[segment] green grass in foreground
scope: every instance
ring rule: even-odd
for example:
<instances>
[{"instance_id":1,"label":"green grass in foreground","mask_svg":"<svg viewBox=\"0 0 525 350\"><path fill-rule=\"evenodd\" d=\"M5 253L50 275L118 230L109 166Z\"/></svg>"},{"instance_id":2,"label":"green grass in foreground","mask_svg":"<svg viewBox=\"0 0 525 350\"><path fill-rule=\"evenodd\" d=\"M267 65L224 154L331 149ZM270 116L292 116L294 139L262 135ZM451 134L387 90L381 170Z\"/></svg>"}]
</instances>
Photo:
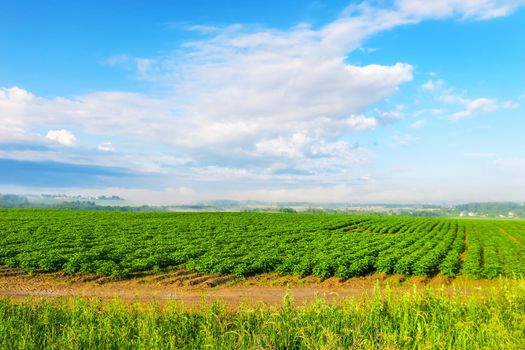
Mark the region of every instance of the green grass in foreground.
<instances>
[{"instance_id":1,"label":"green grass in foreground","mask_svg":"<svg viewBox=\"0 0 525 350\"><path fill-rule=\"evenodd\" d=\"M525 282L521 280L511 282L503 288L477 292L466 297L458 291L451 293L440 290L428 290L424 293L416 292L384 291L363 299L347 299L335 305L319 299L306 307L296 307L288 296L279 308L263 306L254 308L241 307L235 311L228 311L222 304L212 304L198 310L186 309L175 303L162 306L133 304L116 301L105 303L98 300L52 301L35 300L16 303L6 299L0 300L0 348L5 349L470 349L523 349L525 342Z\"/></svg>"}]
</instances>

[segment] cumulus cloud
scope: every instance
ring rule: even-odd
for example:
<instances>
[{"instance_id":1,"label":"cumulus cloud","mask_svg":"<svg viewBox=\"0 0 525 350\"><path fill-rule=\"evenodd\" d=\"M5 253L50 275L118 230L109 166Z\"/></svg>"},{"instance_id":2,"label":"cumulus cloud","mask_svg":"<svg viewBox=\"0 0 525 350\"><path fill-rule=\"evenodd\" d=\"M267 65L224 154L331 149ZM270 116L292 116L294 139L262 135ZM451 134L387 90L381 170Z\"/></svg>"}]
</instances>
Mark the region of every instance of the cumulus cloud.
<instances>
[{"instance_id":1,"label":"cumulus cloud","mask_svg":"<svg viewBox=\"0 0 525 350\"><path fill-rule=\"evenodd\" d=\"M47 133L46 138L50 140L54 141L66 146L73 146L76 142L77 140L75 136L70 131L63 129L59 129L61 130L49 130Z\"/></svg>"},{"instance_id":2,"label":"cumulus cloud","mask_svg":"<svg viewBox=\"0 0 525 350\"><path fill-rule=\"evenodd\" d=\"M103 139L118 135L132 140L145 149L142 158L154 158L147 150L154 149L156 159L140 167L158 172L184 169L186 175L212 179L217 176L249 176L276 179L294 174L313 177L318 176L329 180L344 178L356 166L373 157L370 151L351 142L356 133L377 129L383 122L401 119L403 110L398 108L373 116L367 115L370 108L398 93L403 85L413 80L413 66L406 62L358 65L348 60L349 54L363 47L364 41L375 34L403 25L415 24L425 19L453 16L474 19L486 19L513 12L522 2L478 0L433 2L410 0L399 0L389 8L378 8L366 3L349 6L335 20L320 27L298 25L285 30L241 25L222 27L193 27L202 34L199 39L185 42L171 52L155 57L133 57L129 55L118 55L108 59L107 63L134 70L138 78L149 82L156 92L155 96L118 91L103 91L79 96L43 98L17 87L0 89L0 138L45 138L37 133L45 127L49 132L46 137L63 145L72 146L78 144L74 135L66 130L74 130ZM456 119L492 109L490 100L458 100L453 103L465 106L465 111L456 113ZM113 145L108 142L97 146L97 157L116 158ZM158 156L158 147L172 149L176 155ZM426 86L431 90L443 84L437 79Z\"/></svg>"},{"instance_id":3,"label":"cumulus cloud","mask_svg":"<svg viewBox=\"0 0 525 350\"><path fill-rule=\"evenodd\" d=\"M34 95L27 91L17 87L2 88L4 94L0 94L0 111L2 111L2 121L12 125L18 125L29 131L32 126L51 125L58 128L63 125L69 128L79 128L85 132L97 134L116 134L143 135L163 128L158 124L167 122L172 115L169 111L170 105L167 101L142 95L137 93L119 92L100 92L68 98L63 97L45 98Z\"/></svg>"},{"instance_id":4,"label":"cumulus cloud","mask_svg":"<svg viewBox=\"0 0 525 350\"><path fill-rule=\"evenodd\" d=\"M389 65L372 64L360 66L346 62L347 54L362 47L362 41L378 32L412 22L391 11L360 5L349 9L334 21L318 29L303 25L283 30L237 25L211 31L206 38L185 43L171 54L152 58L136 58L125 55L112 57L107 63L135 66L138 78L147 80L164 91L156 98L124 92L101 92L70 98L41 98L19 88L7 88L0 99L11 111L10 124L28 132L36 125L63 127L104 136L117 133L176 148L204 166L236 161L238 167L256 161L264 169L285 158L291 161L300 155L304 165L318 166L320 160L342 152L348 160L362 157L349 155L357 149L343 139L356 132L372 130L378 126L378 119L362 115L366 109L398 92L401 85L412 80L412 65L396 61ZM332 153L315 154L314 149L332 147ZM99 145L98 150L109 150L108 145Z\"/></svg>"}]
</instances>

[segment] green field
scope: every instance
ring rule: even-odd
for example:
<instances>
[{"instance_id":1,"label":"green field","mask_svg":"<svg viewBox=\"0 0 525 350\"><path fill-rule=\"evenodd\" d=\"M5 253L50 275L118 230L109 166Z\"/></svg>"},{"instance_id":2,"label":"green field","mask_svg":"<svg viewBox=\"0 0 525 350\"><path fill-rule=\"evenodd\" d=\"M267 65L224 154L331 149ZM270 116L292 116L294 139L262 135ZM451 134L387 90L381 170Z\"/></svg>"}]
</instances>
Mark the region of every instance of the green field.
<instances>
[{"instance_id":1,"label":"green field","mask_svg":"<svg viewBox=\"0 0 525 350\"><path fill-rule=\"evenodd\" d=\"M474 278L517 277L525 275L525 221L472 220L336 215L250 213L136 213L38 210L7 210L0 210L0 265L19 268L31 272L93 273L118 277L126 277L138 272L155 272L170 267L182 267L196 272L245 276L276 272L283 275L317 276L322 278L336 276L343 279L380 272L394 274L433 276L440 274L451 276L463 275Z\"/></svg>"}]
</instances>

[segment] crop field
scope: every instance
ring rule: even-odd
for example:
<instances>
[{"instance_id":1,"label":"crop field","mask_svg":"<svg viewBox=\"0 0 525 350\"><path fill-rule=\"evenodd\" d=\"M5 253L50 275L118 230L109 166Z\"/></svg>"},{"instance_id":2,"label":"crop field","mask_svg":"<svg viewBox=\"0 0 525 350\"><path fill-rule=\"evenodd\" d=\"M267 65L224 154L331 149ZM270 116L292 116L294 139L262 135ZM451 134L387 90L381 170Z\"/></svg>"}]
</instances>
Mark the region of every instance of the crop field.
<instances>
[{"instance_id":1,"label":"crop field","mask_svg":"<svg viewBox=\"0 0 525 350\"><path fill-rule=\"evenodd\" d=\"M525 222L516 220L486 220L336 215L249 213L142 213L0 209L0 349L522 349L525 341L525 283L525 241ZM298 281L283 287L253 283L267 280ZM450 284L404 284L398 281L445 281ZM234 281L233 285L200 283L201 281Z\"/></svg>"},{"instance_id":2,"label":"crop field","mask_svg":"<svg viewBox=\"0 0 525 350\"><path fill-rule=\"evenodd\" d=\"M173 267L204 273L249 276L265 273L277 273L283 275L314 276L325 278L334 276L344 279L377 273L429 276L443 275L451 277L462 275L478 279L491 279L499 276L516 277L525 276L525 221L411 218L407 217L373 217L341 215L247 213L136 213L36 210L0 210L0 265L32 272L49 272L62 271L69 274L91 273L122 278L141 272L157 272Z\"/></svg>"}]
</instances>

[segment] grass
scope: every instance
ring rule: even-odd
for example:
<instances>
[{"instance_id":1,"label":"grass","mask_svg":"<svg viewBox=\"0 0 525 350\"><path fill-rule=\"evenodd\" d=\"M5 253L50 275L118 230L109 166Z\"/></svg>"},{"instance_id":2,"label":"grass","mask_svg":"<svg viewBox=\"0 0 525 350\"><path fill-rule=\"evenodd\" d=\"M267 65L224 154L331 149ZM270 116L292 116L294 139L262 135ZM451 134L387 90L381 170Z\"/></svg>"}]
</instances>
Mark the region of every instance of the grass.
<instances>
[{"instance_id":1,"label":"grass","mask_svg":"<svg viewBox=\"0 0 525 350\"><path fill-rule=\"evenodd\" d=\"M220 303L204 304L199 308L191 309L177 303L159 304L131 304L116 300L110 302L82 299L71 301L27 300L20 303L0 298L0 348L5 349L470 349L522 349L525 342L525 280L509 281L502 287L470 291L467 295L459 290L432 289L407 291L377 289L373 295L332 303L319 299L305 306L296 306L290 296L285 297L280 307L240 307L233 312Z\"/></svg>"}]
</instances>

